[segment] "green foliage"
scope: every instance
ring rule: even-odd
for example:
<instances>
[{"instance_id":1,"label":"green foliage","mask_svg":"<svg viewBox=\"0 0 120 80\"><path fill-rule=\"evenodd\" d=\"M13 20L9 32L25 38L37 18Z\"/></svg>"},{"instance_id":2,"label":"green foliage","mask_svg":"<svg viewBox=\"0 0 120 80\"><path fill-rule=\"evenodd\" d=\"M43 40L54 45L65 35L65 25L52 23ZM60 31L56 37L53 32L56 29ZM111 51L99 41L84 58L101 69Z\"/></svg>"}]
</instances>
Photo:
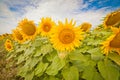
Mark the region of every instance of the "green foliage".
<instances>
[{"instance_id":1,"label":"green foliage","mask_svg":"<svg viewBox=\"0 0 120 80\"><path fill-rule=\"evenodd\" d=\"M74 66L70 66L70 67L63 69L62 74L65 80L79 80L79 73L78 69Z\"/></svg>"},{"instance_id":2,"label":"green foliage","mask_svg":"<svg viewBox=\"0 0 120 80\"><path fill-rule=\"evenodd\" d=\"M40 76L42 75L48 66L48 63L39 62L35 70L35 75Z\"/></svg>"},{"instance_id":3,"label":"green foliage","mask_svg":"<svg viewBox=\"0 0 120 80\"><path fill-rule=\"evenodd\" d=\"M114 52L111 53L106 57L103 53L101 49L101 43L112 34L112 31L109 29L103 29L102 25L98 28L100 29L95 29L90 32L84 33L85 39L83 40L81 45L73 51L64 53L67 54L65 58L60 58L59 53L60 55L59 51L55 50L47 37L41 37L39 34L35 39L35 40L28 41L22 44L20 44L16 42L14 42L14 46L15 46L13 51L8 53L8 59L13 58L17 65L18 72L17 75L22 77L26 80L85 80L119 80L120 74L120 56Z\"/></svg>"},{"instance_id":4,"label":"green foliage","mask_svg":"<svg viewBox=\"0 0 120 80\"><path fill-rule=\"evenodd\" d=\"M97 72L97 69L93 66L86 66L84 71L82 77L83 78L87 80L99 80L97 79L101 80L104 80L100 74L101 73Z\"/></svg>"},{"instance_id":5,"label":"green foliage","mask_svg":"<svg viewBox=\"0 0 120 80\"><path fill-rule=\"evenodd\" d=\"M105 61L100 61L98 64L98 68L101 74L105 80L119 80L120 72L118 68L109 60L103 60Z\"/></svg>"},{"instance_id":6,"label":"green foliage","mask_svg":"<svg viewBox=\"0 0 120 80\"><path fill-rule=\"evenodd\" d=\"M65 60L61 59L57 56L55 57L54 58L50 66L47 68L46 73L49 75L56 75L60 69L61 70L65 65Z\"/></svg>"}]
</instances>

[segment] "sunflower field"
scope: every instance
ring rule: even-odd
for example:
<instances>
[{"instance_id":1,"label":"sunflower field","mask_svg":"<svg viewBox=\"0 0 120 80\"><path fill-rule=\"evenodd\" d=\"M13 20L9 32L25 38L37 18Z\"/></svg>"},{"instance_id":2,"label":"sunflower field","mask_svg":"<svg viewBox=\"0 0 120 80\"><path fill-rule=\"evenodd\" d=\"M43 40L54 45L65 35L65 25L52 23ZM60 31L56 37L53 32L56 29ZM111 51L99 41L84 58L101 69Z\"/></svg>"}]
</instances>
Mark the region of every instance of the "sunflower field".
<instances>
[{"instance_id":1,"label":"sunflower field","mask_svg":"<svg viewBox=\"0 0 120 80\"><path fill-rule=\"evenodd\" d=\"M11 34L4 34L0 35L0 80L120 80L120 10L109 13L104 19L102 23L95 28L91 30L92 24L85 22L79 25L76 25L76 23L72 18L71 20L65 19L65 21L58 21L58 23L56 23L49 17L44 17L43 16L37 26L33 21L26 18L20 21L15 29L13 29Z\"/></svg>"}]
</instances>

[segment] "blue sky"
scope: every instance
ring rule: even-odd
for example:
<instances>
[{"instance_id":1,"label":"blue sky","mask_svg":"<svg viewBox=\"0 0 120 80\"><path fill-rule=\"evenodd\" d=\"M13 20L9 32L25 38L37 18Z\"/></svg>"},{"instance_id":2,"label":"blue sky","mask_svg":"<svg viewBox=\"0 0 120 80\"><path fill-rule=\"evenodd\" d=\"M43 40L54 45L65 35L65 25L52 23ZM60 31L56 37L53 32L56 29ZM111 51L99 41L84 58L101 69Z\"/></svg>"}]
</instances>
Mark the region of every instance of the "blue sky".
<instances>
[{"instance_id":1,"label":"blue sky","mask_svg":"<svg viewBox=\"0 0 120 80\"><path fill-rule=\"evenodd\" d=\"M102 19L109 13L115 10L120 8L120 0L0 0L0 34L7 33L11 33L12 28L13 29L17 26L18 22L24 18L27 18L31 20L35 20L34 21L37 25L38 23L42 17L51 17L57 24L58 20L64 21L65 18L68 18L69 20L73 18L76 22L77 24L75 25L79 25L84 22L88 22L92 24L92 27L96 27L98 25L102 23Z\"/></svg>"}]
</instances>

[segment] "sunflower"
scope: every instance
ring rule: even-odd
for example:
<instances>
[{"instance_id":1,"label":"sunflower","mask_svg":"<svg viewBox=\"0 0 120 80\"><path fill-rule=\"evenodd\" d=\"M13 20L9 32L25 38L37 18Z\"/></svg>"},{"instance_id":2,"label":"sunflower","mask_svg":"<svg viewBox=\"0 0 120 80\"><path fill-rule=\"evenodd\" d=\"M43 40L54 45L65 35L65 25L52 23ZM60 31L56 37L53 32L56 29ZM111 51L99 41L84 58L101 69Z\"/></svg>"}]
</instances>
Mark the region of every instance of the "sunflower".
<instances>
[{"instance_id":1,"label":"sunflower","mask_svg":"<svg viewBox=\"0 0 120 80\"><path fill-rule=\"evenodd\" d=\"M22 43L26 41L26 38L24 37L23 36L19 31L18 29L15 29L12 31L12 35L14 40L20 42L18 43Z\"/></svg>"},{"instance_id":2,"label":"sunflower","mask_svg":"<svg viewBox=\"0 0 120 80\"><path fill-rule=\"evenodd\" d=\"M84 32L89 32L92 25L90 23L86 22L85 22L81 24L80 27Z\"/></svg>"},{"instance_id":3,"label":"sunflower","mask_svg":"<svg viewBox=\"0 0 120 80\"><path fill-rule=\"evenodd\" d=\"M4 46L5 44L5 48L7 51L11 51L13 48L13 44L12 46L11 40L8 39L6 40Z\"/></svg>"},{"instance_id":4,"label":"sunflower","mask_svg":"<svg viewBox=\"0 0 120 80\"><path fill-rule=\"evenodd\" d=\"M69 24L66 18L66 20L65 23L63 23L59 21L58 26L54 28L53 33L53 35L51 35L51 39L50 39L53 44L54 48L58 50L59 51L69 51L74 50L74 47L79 47L80 43L80 40L84 39L83 38L82 33L83 33L81 29L77 27L75 27L75 21L74 24L72 19Z\"/></svg>"},{"instance_id":5,"label":"sunflower","mask_svg":"<svg viewBox=\"0 0 120 80\"><path fill-rule=\"evenodd\" d=\"M7 39L6 42L11 43L11 40Z\"/></svg>"},{"instance_id":6,"label":"sunflower","mask_svg":"<svg viewBox=\"0 0 120 80\"><path fill-rule=\"evenodd\" d=\"M36 27L34 22L33 21L29 21L29 20L25 18L26 19L24 19L19 23L17 28L23 36L24 37L26 37L28 39L34 39L37 34L37 27Z\"/></svg>"},{"instance_id":7,"label":"sunflower","mask_svg":"<svg viewBox=\"0 0 120 80\"><path fill-rule=\"evenodd\" d=\"M3 40L4 39L3 35L0 35L0 40Z\"/></svg>"},{"instance_id":8,"label":"sunflower","mask_svg":"<svg viewBox=\"0 0 120 80\"><path fill-rule=\"evenodd\" d=\"M105 28L112 27L112 26L119 27L120 21L120 11L115 11L117 12L114 12L110 14L107 15L103 23L105 27Z\"/></svg>"},{"instance_id":9,"label":"sunflower","mask_svg":"<svg viewBox=\"0 0 120 80\"><path fill-rule=\"evenodd\" d=\"M113 50L119 53L117 54L120 54L120 28L114 28L116 27L113 28L112 26L111 28L114 33L114 34L110 36L107 40L102 43L103 47L102 45L102 48L104 52L104 54L108 55L109 52Z\"/></svg>"},{"instance_id":10,"label":"sunflower","mask_svg":"<svg viewBox=\"0 0 120 80\"><path fill-rule=\"evenodd\" d=\"M54 20L53 22L51 18L47 17L46 18L42 18L40 23L39 24L38 29L38 33L41 33L42 36L50 36L51 32L52 34L52 29L55 25L55 24Z\"/></svg>"}]
</instances>

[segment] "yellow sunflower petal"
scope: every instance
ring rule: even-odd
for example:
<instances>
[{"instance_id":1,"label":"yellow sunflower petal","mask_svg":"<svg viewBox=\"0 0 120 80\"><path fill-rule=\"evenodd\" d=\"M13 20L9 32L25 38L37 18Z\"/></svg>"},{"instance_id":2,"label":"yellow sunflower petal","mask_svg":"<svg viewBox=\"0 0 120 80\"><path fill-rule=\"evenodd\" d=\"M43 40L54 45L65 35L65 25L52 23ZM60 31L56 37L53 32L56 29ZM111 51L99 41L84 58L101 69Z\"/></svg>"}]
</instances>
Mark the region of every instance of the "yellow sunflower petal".
<instances>
[{"instance_id":1,"label":"yellow sunflower petal","mask_svg":"<svg viewBox=\"0 0 120 80\"><path fill-rule=\"evenodd\" d=\"M53 33L55 34L51 35L51 39L50 40L53 44L54 48L58 50L59 51L70 51L74 50L75 47L79 47L77 46L80 45L80 40L84 39L83 38L82 33L83 33L81 29L76 27L73 25L75 23L71 24L72 22L71 20L69 24L68 20L65 20L65 23L63 23L59 21L59 23L57 27L56 27L54 31L53 29L54 32Z\"/></svg>"},{"instance_id":2,"label":"yellow sunflower petal","mask_svg":"<svg viewBox=\"0 0 120 80\"><path fill-rule=\"evenodd\" d=\"M120 29L117 30L118 31L119 30L119 32L110 36L107 40L102 43L103 47L102 45L102 48L104 52L104 54L108 55L108 53L112 50L116 51L116 52L120 51Z\"/></svg>"},{"instance_id":3,"label":"yellow sunflower petal","mask_svg":"<svg viewBox=\"0 0 120 80\"><path fill-rule=\"evenodd\" d=\"M26 41L26 37L22 37L24 36L18 31L20 30L14 29L12 32L13 38L14 40L20 42L18 43L22 43Z\"/></svg>"},{"instance_id":4,"label":"yellow sunflower petal","mask_svg":"<svg viewBox=\"0 0 120 80\"><path fill-rule=\"evenodd\" d=\"M116 35L119 31L119 29L115 27L111 27L111 29Z\"/></svg>"},{"instance_id":5,"label":"yellow sunflower petal","mask_svg":"<svg viewBox=\"0 0 120 80\"><path fill-rule=\"evenodd\" d=\"M86 22L85 22L81 24L80 27L84 32L89 32L92 25L90 23Z\"/></svg>"},{"instance_id":6,"label":"yellow sunflower petal","mask_svg":"<svg viewBox=\"0 0 120 80\"><path fill-rule=\"evenodd\" d=\"M6 40L4 45L6 50L9 51L11 51L13 48L13 44L12 46L11 40L8 39Z\"/></svg>"},{"instance_id":7,"label":"yellow sunflower petal","mask_svg":"<svg viewBox=\"0 0 120 80\"><path fill-rule=\"evenodd\" d=\"M53 22L51 18L47 17L46 18L42 18L41 21L38 26L38 33L41 33L42 36L50 36L52 33L52 29L55 25L55 24L54 20Z\"/></svg>"},{"instance_id":8,"label":"yellow sunflower petal","mask_svg":"<svg viewBox=\"0 0 120 80\"><path fill-rule=\"evenodd\" d=\"M117 12L114 12L110 14L107 15L103 23L104 23L105 28L111 27L116 25L120 23L120 11L115 11Z\"/></svg>"},{"instance_id":9,"label":"yellow sunflower petal","mask_svg":"<svg viewBox=\"0 0 120 80\"><path fill-rule=\"evenodd\" d=\"M37 34L37 27L36 27L34 22L25 18L26 19L21 20L19 23L17 28L23 36L24 37L26 37L28 39L34 39Z\"/></svg>"}]
</instances>

